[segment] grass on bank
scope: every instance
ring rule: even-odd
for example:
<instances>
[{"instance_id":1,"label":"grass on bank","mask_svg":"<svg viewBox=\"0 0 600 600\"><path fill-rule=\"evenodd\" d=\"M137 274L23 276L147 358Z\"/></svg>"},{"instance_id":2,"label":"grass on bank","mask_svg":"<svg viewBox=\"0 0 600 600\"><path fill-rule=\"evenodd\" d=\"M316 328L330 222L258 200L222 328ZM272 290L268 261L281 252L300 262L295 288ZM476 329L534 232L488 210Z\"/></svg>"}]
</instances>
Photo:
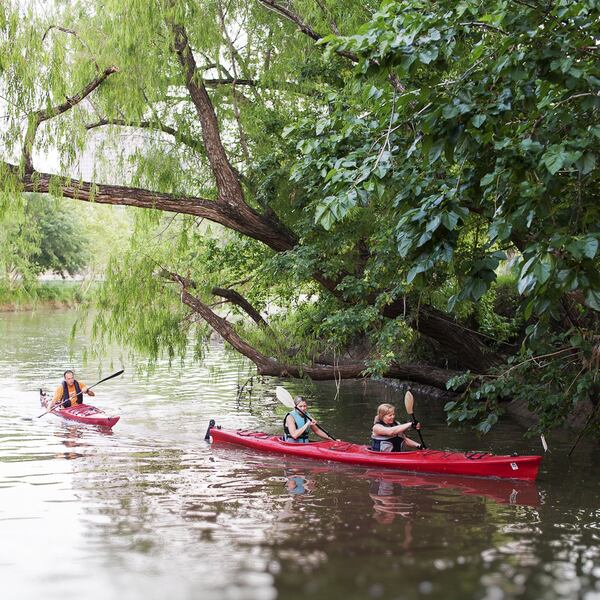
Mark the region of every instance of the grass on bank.
<instances>
[{"instance_id":1,"label":"grass on bank","mask_svg":"<svg viewBox=\"0 0 600 600\"><path fill-rule=\"evenodd\" d=\"M44 306L55 307L74 307L82 303L89 297L91 288L89 282L71 281L62 281L39 282L32 286L23 285L9 286L4 282L0 282L0 311L7 311L31 310L35 308Z\"/></svg>"}]
</instances>

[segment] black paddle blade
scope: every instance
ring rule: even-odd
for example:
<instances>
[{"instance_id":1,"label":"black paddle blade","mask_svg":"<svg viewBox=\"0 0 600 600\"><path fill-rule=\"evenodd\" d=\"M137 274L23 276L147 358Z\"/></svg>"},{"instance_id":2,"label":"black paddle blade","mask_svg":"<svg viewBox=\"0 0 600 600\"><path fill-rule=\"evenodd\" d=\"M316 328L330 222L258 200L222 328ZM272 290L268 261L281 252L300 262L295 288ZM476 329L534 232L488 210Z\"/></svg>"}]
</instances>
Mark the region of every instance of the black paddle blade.
<instances>
[{"instance_id":1,"label":"black paddle blade","mask_svg":"<svg viewBox=\"0 0 600 600\"><path fill-rule=\"evenodd\" d=\"M212 419L209 421L209 425L204 439L209 442L211 429L215 426L215 421L216 420Z\"/></svg>"}]
</instances>

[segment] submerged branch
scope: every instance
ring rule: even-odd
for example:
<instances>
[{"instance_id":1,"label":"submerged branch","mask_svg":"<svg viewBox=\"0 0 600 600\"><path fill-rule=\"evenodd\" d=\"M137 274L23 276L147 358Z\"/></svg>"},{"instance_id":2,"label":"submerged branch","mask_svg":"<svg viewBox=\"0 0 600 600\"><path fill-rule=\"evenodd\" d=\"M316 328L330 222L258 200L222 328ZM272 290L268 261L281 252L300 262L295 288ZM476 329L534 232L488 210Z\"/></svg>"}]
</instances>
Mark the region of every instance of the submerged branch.
<instances>
[{"instance_id":1,"label":"submerged branch","mask_svg":"<svg viewBox=\"0 0 600 600\"><path fill-rule=\"evenodd\" d=\"M334 365L321 364L299 365L283 363L272 357L267 357L239 336L232 325L225 319L219 316L206 304L189 292L191 281L174 273L164 272L170 279L180 284L182 288L181 296L182 302L198 314L237 351L251 360L257 367L259 374L264 375L284 377L308 377L314 380L332 380L362 378L368 376L368 365L366 361L359 360L333 364ZM447 381L458 373L445 369L423 365L408 364L404 365L393 364L383 373L383 377L398 378L434 386L445 390Z\"/></svg>"}]
</instances>

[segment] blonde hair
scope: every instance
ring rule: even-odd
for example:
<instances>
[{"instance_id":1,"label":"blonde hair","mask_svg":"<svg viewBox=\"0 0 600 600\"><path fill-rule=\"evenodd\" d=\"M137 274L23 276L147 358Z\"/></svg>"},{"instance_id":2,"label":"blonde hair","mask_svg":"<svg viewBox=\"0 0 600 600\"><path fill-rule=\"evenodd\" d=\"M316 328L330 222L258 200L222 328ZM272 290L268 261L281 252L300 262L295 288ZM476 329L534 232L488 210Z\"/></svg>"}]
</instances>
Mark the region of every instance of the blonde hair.
<instances>
[{"instance_id":1,"label":"blonde hair","mask_svg":"<svg viewBox=\"0 0 600 600\"><path fill-rule=\"evenodd\" d=\"M377 423L379 421L383 421L383 417L387 415L395 412L395 407L388 403L383 403L378 406L377 413L373 423Z\"/></svg>"}]
</instances>

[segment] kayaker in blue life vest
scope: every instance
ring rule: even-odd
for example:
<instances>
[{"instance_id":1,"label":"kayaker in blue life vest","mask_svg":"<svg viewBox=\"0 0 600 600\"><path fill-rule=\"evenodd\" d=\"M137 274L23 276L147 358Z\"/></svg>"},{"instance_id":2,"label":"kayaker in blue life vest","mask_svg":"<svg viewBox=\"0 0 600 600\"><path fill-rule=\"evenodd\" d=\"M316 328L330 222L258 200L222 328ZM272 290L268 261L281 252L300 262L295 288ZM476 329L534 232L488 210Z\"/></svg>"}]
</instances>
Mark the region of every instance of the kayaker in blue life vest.
<instances>
[{"instance_id":1,"label":"kayaker in blue life vest","mask_svg":"<svg viewBox=\"0 0 600 600\"><path fill-rule=\"evenodd\" d=\"M383 452L400 452L404 450L415 449L421 449L422 445L405 436L406 431L412 428L420 429L420 423L408 422L400 425L395 419L395 406L385 403L378 407L372 431L372 450Z\"/></svg>"},{"instance_id":2,"label":"kayaker in blue life vest","mask_svg":"<svg viewBox=\"0 0 600 600\"><path fill-rule=\"evenodd\" d=\"M311 416L307 411L307 404L305 399L298 395L294 400L295 409L285 415L283 424L284 432L284 441L300 443L309 443L309 428L317 435L324 439L330 440L335 439L330 437L319 429L317 422Z\"/></svg>"},{"instance_id":3,"label":"kayaker in blue life vest","mask_svg":"<svg viewBox=\"0 0 600 600\"><path fill-rule=\"evenodd\" d=\"M60 403L62 407L68 407L83 403L83 393L91 396L95 395L94 391L88 389L86 385L82 382L76 381L73 370L66 370L63 375L63 381L56 389L48 409Z\"/></svg>"}]
</instances>

